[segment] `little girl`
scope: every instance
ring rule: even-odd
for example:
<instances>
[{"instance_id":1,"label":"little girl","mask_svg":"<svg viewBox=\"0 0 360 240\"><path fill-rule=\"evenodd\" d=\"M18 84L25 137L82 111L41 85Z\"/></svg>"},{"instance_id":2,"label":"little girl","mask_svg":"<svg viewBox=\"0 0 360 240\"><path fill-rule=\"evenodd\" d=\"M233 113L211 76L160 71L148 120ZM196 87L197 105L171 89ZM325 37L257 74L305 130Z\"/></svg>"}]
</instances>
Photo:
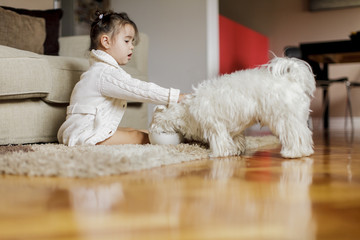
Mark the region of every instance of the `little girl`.
<instances>
[{"instance_id":1,"label":"little girl","mask_svg":"<svg viewBox=\"0 0 360 240\"><path fill-rule=\"evenodd\" d=\"M67 114L66 121L63 123L58 132L58 138L59 142L70 146L79 145L87 145L104 144L108 145L117 144L144 144L149 142L147 131L125 128L117 128L120 122L126 109L127 100L146 102L168 105L176 103L183 97L178 89L169 89L163 88L155 84L146 82L133 78L120 67L126 64L130 60L133 53L134 43L138 38L138 31L134 22L130 19L126 13L115 13L110 11L102 13L97 12L95 21L91 24L90 69L81 75L80 81L74 87L70 100L70 104L67 109Z\"/></svg>"}]
</instances>

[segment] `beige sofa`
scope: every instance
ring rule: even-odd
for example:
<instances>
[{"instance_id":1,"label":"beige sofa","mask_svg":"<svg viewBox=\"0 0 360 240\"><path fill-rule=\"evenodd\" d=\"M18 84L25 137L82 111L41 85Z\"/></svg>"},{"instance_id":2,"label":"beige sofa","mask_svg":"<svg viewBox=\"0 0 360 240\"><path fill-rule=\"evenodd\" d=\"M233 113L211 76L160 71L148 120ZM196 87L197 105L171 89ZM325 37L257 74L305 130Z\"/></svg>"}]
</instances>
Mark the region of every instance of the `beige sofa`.
<instances>
[{"instance_id":1,"label":"beige sofa","mask_svg":"<svg viewBox=\"0 0 360 240\"><path fill-rule=\"evenodd\" d=\"M0 45L0 145L45 142L57 142L56 134L60 126L64 121L66 116L66 110L73 87L79 79L81 74L89 68L88 54L89 36L72 36L59 38L60 46L59 56L54 56L42 55L34 53ZM148 39L145 34L140 33L140 42L136 47L132 60L123 68L134 77L142 80L147 81L147 67ZM120 125L126 127L143 128L147 128L147 108L146 104L136 103L129 103L124 117Z\"/></svg>"}]
</instances>

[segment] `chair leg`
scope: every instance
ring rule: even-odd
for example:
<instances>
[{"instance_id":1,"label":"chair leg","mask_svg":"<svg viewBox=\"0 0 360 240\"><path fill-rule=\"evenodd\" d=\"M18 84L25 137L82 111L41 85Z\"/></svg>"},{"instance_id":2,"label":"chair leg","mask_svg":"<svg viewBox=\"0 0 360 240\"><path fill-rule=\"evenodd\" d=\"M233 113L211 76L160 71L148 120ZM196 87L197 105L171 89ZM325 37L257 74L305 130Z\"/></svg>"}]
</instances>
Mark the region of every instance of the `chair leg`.
<instances>
[{"instance_id":1,"label":"chair leg","mask_svg":"<svg viewBox=\"0 0 360 240\"><path fill-rule=\"evenodd\" d=\"M323 95L322 110L321 115L323 119L323 124L324 122L323 128L326 129L324 118L325 118L325 114L326 110L329 106L329 95L328 93L325 95ZM328 91L328 86L322 86L323 90L323 94L325 92L324 90Z\"/></svg>"},{"instance_id":2,"label":"chair leg","mask_svg":"<svg viewBox=\"0 0 360 240\"><path fill-rule=\"evenodd\" d=\"M345 112L345 131L347 128L347 118L348 114L349 114L351 126L351 131L354 131L354 125L352 112L351 97L351 87L350 82L346 82L347 100L347 102Z\"/></svg>"}]
</instances>

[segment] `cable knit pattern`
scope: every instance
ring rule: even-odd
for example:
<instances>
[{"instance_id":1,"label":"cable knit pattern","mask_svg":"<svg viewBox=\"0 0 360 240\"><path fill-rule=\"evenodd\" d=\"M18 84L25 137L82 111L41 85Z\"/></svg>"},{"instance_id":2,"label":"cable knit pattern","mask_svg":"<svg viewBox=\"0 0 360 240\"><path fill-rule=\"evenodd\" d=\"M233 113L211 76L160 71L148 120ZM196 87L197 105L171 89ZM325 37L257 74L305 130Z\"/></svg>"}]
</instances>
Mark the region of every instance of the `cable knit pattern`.
<instances>
[{"instance_id":1,"label":"cable knit pattern","mask_svg":"<svg viewBox=\"0 0 360 240\"><path fill-rule=\"evenodd\" d=\"M171 89L163 88L153 83L146 82L133 78L120 67L112 56L101 50L92 50L90 57L90 69L82 75L80 80L74 87L71 97L66 120L60 128L58 134L58 138L59 142L70 146L79 145L93 145L110 137L114 134L119 124L126 109L127 101L150 102L150 103L168 105L176 103L178 100L180 92L178 89Z\"/></svg>"},{"instance_id":2,"label":"cable knit pattern","mask_svg":"<svg viewBox=\"0 0 360 240\"><path fill-rule=\"evenodd\" d=\"M101 87L101 93L106 96L117 98L121 97L132 101L144 101L153 103L157 104L160 103L169 102L169 95L171 98L171 94L177 96L180 94L178 93L173 93L170 89L162 88L155 84L143 82L143 81L131 78L126 72L121 69L117 69L109 68L109 72L105 73L110 77L102 78ZM124 76L123 81L118 81L117 76L120 74ZM177 101L174 96L170 101L171 104Z\"/></svg>"}]
</instances>

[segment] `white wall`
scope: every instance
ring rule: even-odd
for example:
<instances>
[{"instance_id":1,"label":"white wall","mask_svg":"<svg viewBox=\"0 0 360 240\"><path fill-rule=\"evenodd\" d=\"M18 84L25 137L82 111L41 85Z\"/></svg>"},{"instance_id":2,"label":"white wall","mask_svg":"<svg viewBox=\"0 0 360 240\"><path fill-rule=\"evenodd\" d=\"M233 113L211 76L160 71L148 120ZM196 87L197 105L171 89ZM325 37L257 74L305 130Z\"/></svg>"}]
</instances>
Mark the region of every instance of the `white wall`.
<instances>
[{"instance_id":1,"label":"white wall","mask_svg":"<svg viewBox=\"0 0 360 240\"><path fill-rule=\"evenodd\" d=\"M217 75L218 69L218 0L114 0L110 1L111 9L117 12L123 11L128 13L129 17L136 23L140 31L146 33L149 37L149 81L159 84L160 86L178 88L184 93L190 93L192 90L192 86L205 79L210 75ZM153 106L150 106L150 114Z\"/></svg>"}]
</instances>

